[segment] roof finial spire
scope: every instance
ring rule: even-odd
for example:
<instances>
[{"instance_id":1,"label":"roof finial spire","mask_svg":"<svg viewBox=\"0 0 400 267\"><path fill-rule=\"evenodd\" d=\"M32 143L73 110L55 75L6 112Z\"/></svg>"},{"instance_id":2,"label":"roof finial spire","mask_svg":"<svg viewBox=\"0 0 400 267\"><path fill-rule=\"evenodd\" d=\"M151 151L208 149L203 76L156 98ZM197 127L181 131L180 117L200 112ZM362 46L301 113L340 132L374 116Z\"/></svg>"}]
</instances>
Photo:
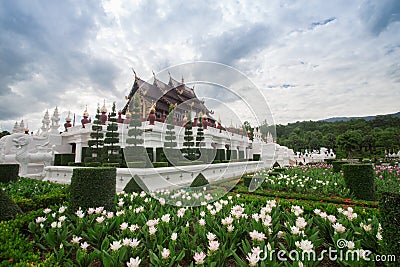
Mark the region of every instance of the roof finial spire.
<instances>
[{"instance_id":1,"label":"roof finial spire","mask_svg":"<svg viewBox=\"0 0 400 267\"><path fill-rule=\"evenodd\" d=\"M156 75L155 74L153 70L152 69L152 73L154 78L153 84L156 85L157 85Z\"/></svg>"},{"instance_id":2,"label":"roof finial spire","mask_svg":"<svg viewBox=\"0 0 400 267\"><path fill-rule=\"evenodd\" d=\"M184 78L182 74L182 84L184 84Z\"/></svg>"},{"instance_id":3,"label":"roof finial spire","mask_svg":"<svg viewBox=\"0 0 400 267\"><path fill-rule=\"evenodd\" d=\"M136 79L137 75L133 67L131 67L132 72L133 70L133 72Z\"/></svg>"}]
</instances>

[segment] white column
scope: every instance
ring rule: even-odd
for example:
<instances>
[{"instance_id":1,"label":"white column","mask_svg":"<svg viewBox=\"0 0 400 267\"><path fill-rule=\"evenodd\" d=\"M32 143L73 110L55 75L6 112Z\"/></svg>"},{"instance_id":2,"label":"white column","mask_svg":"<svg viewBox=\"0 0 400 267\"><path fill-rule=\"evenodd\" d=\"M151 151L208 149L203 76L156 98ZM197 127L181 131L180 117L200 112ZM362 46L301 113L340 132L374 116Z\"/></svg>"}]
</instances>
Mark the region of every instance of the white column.
<instances>
[{"instance_id":1,"label":"white column","mask_svg":"<svg viewBox=\"0 0 400 267\"><path fill-rule=\"evenodd\" d=\"M83 143L80 142L76 143L75 154L75 161L76 163L80 163L81 162L82 154L82 144Z\"/></svg>"}]
</instances>

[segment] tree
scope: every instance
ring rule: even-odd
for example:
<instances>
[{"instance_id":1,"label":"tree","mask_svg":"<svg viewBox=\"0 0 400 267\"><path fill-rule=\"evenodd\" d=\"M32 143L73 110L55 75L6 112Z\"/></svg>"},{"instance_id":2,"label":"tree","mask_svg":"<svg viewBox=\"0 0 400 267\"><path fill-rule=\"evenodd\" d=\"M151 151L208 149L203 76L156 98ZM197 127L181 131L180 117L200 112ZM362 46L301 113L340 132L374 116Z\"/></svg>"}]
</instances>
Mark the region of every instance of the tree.
<instances>
[{"instance_id":1,"label":"tree","mask_svg":"<svg viewBox=\"0 0 400 267\"><path fill-rule=\"evenodd\" d=\"M167 119L167 123L166 127L167 129L165 138L166 142L164 142L164 147L167 148L173 148L177 146L175 131L174 132L175 126L173 125L174 119L174 107L175 106L171 105L169 107L169 113Z\"/></svg>"},{"instance_id":2,"label":"tree","mask_svg":"<svg viewBox=\"0 0 400 267\"><path fill-rule=\"evenodd\" d=\"M324 147L325 145L328 148L335 149L336 145L336 138L335 134L334 134L330 132L328 132L323 138Z\"/></svg>"},{"instance_id":3,"label":"tree","mask_svg":"<svg viewBox=\"0 0 400 267\"><path fill-rule=\"evenodd\" d=\"M128 104L132 114L128 132L128 137L125 142L129 145L125 149L125 158L129 168L133 166L132 162L137 162L140 164L135 164L135 167L145 167L145 162L147 158L147 153L145 147L141 146L144 142L142 137L143 133L143 129L140 128L142 124L141 120L140 111L141 107L140 100L137 94L135 94L132 101Z\"/></svg>"},{"instance_id":4,"label":"tree","mask_svg":"<svg viewBox=\"0 0 400 267\"><path fill-rule=\"evenodd\" d=\"M112 111L110 114L109 122L107 126L106 138L104 140L105 151L106 153L105 157L107 162L110 163L121 163L121 161L120 146L118 145L119 141L118 125L117 122L116 113L115 102L114 102L112 107Z\"/></svg>"},{"instance_id":5,"label":"tree","mask_svg":"<svg viewBox=\"0 0 400 267\"><path fill-rule=\"evenodd\" d=\"M199 120L198 124L196 139L196 146L200 148L201 148L202 144L203 145L202 141L204 140L204 135L203 128L201 120Z\"/></svg>"},{"instance_id":6,"label":"tree","mask_svg":"<svg viewBox=\"0 0 400 267\"><path fill-rule=\"evenodd\" d=\"M131 110L131 115L132 113L131 120L129 126L128 134L129 138L127 138L126 142L131 145L135 147L140 145L144 143L144 141L141 137L144 131L140 128L142 124L141 122L140 115L140 101L139 96L135 95ZM131 102L130 105L131 107Z\"/></svg>"},{"instance_id":7,"label":"tree","mask_svg":"<svg viewBox=\"0 0 400 267\"><path fill-rule=\"evenodd\" d=\"M100 120L100 109L98 106L96 115L92 125L92 131L90 135L91 139L88 142L88 148L86 151L86 156L84 161L87 162L103 162L102 151L104 143L104 135L102 131L102 123Z\"/></svg>"},{"instance_id":8,"label":"tree","mask_svg":"<svg viewBox=\"0 0 400 267\"><path fill-rule=\"evenodd\" d=\"M347 153L349 159L358 148L359 150L359 148L362 143L362 134L360 130L349 130L344 133L338 136L337 138L337 142L338 146L347 152Z\"/></svg>"},{"instance_id":9,"label":"tree","mask_svg":"<svg viewBox=\"0 0 400 267\"><path fill-rule=\"evenodd\" d=\"M195 152L193 148L192 148L194 145L194 139L193 135L192 128L191 114L189 113L187 121L185 125L184 141L183 143L184 151L186 154L186 156L185 157L190 160L194 160L195 158Z\"/></svg>"}]
</instances>

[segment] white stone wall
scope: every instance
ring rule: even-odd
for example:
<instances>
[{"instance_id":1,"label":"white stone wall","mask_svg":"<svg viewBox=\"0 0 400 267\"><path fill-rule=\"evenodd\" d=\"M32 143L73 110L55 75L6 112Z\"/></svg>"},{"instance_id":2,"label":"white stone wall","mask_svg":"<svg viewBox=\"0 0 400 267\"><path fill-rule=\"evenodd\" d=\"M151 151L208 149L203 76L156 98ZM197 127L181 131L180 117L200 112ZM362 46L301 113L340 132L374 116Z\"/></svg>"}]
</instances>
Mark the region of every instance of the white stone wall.
<instances>
[{"instance_id":1,"label":"white stone wall","mask_svg":"<svg viewBox=\"0 0 400 267\"><path fill-rule=\"evenodd\" d=\"M238 162L203 165L183 166L159 168L117 168L116 187L117 192L121 192L133 175L137 174L143 181L149 190L153 191L165 189L173 189L189 185L200 172L211 182L242 176L244 174L254 172L271 166L273 162L260 162L252 161L250 162ZM74 167L54 166L50 166L45 168L46 175L44 180L47 181L65 184L70 184Z\"/></svg>"}]
</instances>

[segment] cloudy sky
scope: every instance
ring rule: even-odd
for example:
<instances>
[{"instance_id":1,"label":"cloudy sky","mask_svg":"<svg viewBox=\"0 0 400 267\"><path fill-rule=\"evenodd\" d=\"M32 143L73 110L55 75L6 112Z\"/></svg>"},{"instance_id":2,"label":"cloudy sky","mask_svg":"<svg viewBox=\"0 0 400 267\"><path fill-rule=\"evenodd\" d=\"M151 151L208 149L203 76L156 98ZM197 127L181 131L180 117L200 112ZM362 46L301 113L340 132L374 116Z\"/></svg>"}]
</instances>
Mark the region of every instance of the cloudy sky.
<instances>
[{"instance_id":1,"label":"cloudy sky","mask_svg":"<svg viewBox=\"0 0 400 267\"><path fill-rule=\"evenodd\" d=\"M65 118L67 110L80 115L87 104L92 115L98 102L117 102L117 107L122 107L133 81L131 66L144 80L152 78L152 70L158 72L170 66L193 61L213 61L231 66L245 75L258 87L267 100L276 123L285 123L303 120L314 120L337 116L357 116L392 113L400 110L400 0L321 1L297 0L277 1L133 1L129 0L113 1L77 1L27 0L23 1L0 1L0 125L2 129L11 129L14 122L23 119L33 131L40 126L40 121L47 108L51 113L57 105ZM207 90L205 97L213 98L219 92Z\"/></svg>"}]
</instances>

